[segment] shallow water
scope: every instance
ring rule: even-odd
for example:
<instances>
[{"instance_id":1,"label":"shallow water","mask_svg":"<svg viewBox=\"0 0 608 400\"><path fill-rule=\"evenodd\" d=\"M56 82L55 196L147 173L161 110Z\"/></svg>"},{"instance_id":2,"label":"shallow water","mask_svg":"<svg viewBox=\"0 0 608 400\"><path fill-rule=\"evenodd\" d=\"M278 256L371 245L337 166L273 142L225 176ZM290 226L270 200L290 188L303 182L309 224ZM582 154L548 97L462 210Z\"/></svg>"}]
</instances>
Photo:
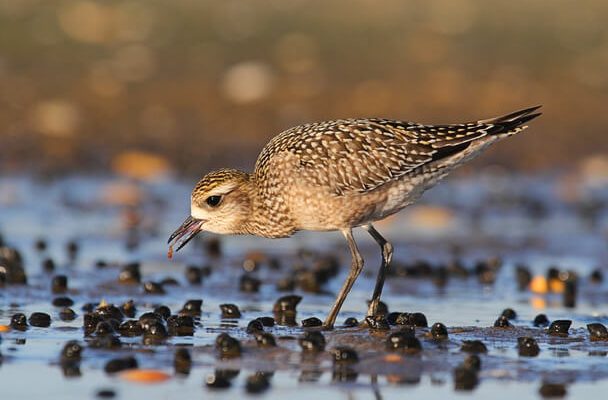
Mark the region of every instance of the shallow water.
<instances>
[{"instance_id":1,"label":"shallow water","mask_svg":"<svg viewBox=\"0 0 608 400\"><path fill-rule=\"evenodd\" d=\"M393 275L386 282L383 298L390 311L423 312L430 323L443 322L451 334L448 342L440 344L426 338L427 328L416 329L424 351L418 356L403 356L397 361L387 362L384 347L387 333L372 333L366 328L339 328L326 334L328 350L346 343L359 352L356 381L335 382L330 354L323 353L311 362L304 360L296 340L303 328L278 326L265 329L277 336L279 348L271 351L258 348L244 329L251 319L271 315L276 298L292 292L304 297L297 309L297 321L313 316L324 318L348 270L348 254L342 238L337 233L300 233L289 239L269 240L246 237L221 238L222 257L213 257L206 252L209 235L178 253L172 261L166 258L166 237L187 216L189 184L172 182L138 183L110 178L74 177L48 183L25 177L0 178L0 232L7 243L23 253L29 285L8 285L0 289L0 324L8 324L13 313L47 312L52 315L52 327L2 333L0 379L3 395L13 398L38 398L63 399L95 397L99 389L111 389L120 398L173 399L177 392L187 398L211 395L229 398L245 393L245 379L256 371L275 371L265 397L300 399L326 395L361 399L410 395L432 399L453 396L505 398L537 396L542 381L565 383L570 396L597 396L608 388L608 342L591 342L585 325L592 322L608 323L608 284L590 282L589 275L597 267L606 274L608 218L608 190L593 177L581 177L573 187L560 175L525 177L488 174L476 178L449 180L424 196L422 203L377 226L395 245ZM117 305L134 298L139 315L162 303L176 313L189 298L204 300L200 323L192 337L172 337L160 345L143 345L141 337L121 338L123 345L119 350L89 349L82 327L83 304L104 300ZM524 264L535 275L544 275L550 266L579 275L576 308L563 308L562 293L535 294L518 290L514 272L516 264ZM493 284L481 284L475 274L463 279L448 274L446 283L440 285L436 274L412 277L410 268L417 259L427 261L432 268L458 259L470 271L478 261L498 256L502 261ZM341 267L338 275L322 285L319 293L277 291L275 283L282 278L295 275L298 268L310 268L319 256L337 256ZM368 264L339 315L338 323L351 316L363 319L380 257L375 244L361 232L356 234ZM483 359L478 386L471 392L455 392L451 371L466 357L459 349L463 340L481 339L489 349ZM168 381L155 384L132 383L102 370L109 359L134 354L141 368L160 369L172 375ZM116 282L122 266L131 261L141 262L142 281L158 281L172 276L180 286L165 286L166 295L144 295L141 285L121 285ZM77 320L61 322L49 287L52 275L67 274ZM60 351L67 340L79 340L85 347L78 377L65 377L59 364ZM219 360L212 345L219 332L227 332L243 342L244 356L231 361ZM535 314L546 313L550 320L566 319L573 320L569 338L553 338L531 324ZM203 382L217 367L241 370L229 390L210 390ZM253 257L260 260L252 274L263 281L259 293L239 292L244 260ZM174 349L183 345L192 351L193 364L188 377L173 374ZM537 358L518 357L517 336L535 336L542 350ZM188 284L183 273L189 264L212 266L212 272L200 286ZM491 328L501 311L509 306L517 311L514 329ZM238 321L221 321L219 304L237 303L243 315ZM76 241L80 250L71 262L65 250L68 241ZM44 272L40 263L50 256L57 264L54 273ZM40 253L33 245L41 237L48 241L48 249ZM268 259L278 259L279 269L270 269ZM95 268L97 260L107 261L107 268Z\"/></svg>"}]
</instances>

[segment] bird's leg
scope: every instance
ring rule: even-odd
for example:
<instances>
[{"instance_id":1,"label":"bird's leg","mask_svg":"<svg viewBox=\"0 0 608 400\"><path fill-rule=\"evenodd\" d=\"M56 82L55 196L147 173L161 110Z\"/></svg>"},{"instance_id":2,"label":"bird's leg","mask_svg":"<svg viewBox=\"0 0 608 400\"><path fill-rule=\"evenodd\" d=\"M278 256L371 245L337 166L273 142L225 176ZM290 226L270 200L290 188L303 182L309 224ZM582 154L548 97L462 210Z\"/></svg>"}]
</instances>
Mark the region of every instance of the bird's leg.
<instances>
[{"instance_id":1,"label":"bird's leg","mask_svg":"<svg viewBox=\"0 0 608 400\"><path fill-rule=\"evenodd\" d=\"M377 277L376 283L371 301L368 310L368 316L372 316L376 315L385 279L393 254L393 246L370 224L363 226L380 246L382 253L382 262Z\"/></svg>"},{"instance_id":2,"label":"bird's leg","mask_svg":"<svg viewBox=\"0 0 608 400\"><path fill-rule=\"evenodd\" d=\"M341 289L323 325L324 329L332 329L334 325L337 316L346 298L363 267L364 261L354 240L351 229L341 230L347 240L352 259L350 272Z\"/></svg>"}]
</instances>

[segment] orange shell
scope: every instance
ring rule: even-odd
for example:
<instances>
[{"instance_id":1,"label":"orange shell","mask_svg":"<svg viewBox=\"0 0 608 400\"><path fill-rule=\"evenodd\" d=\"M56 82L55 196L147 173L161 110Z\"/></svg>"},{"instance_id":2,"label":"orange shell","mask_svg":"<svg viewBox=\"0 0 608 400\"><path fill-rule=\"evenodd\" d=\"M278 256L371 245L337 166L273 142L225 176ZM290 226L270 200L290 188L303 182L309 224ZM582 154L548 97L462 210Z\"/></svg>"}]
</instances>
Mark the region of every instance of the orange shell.
<instances>
[{"instance_id":1,"label":"orange shell","mask_svg":"<svg viewBox=\"0 0 608 400\"><path fill-rule=\"evenodd\" d=\"M402 360L402 358L400 355L396 354L386 354L388 355L384 356L384 361L389 362L398 362Z\"/></svg>"},{"instance_id":2,"label":"orange shell","mask_svg":"<svg viewBox=\"0 0 608 400\"><path fill-rule=\"evenodd\" d=\"M172 376L160 370L148 369L131 369L125 371L120 374L120 377L125 380L133 382L148 383L158 383L163 382L171 378Z\"/></svg>"},{"instance_id":3,"label":"orange shell","mask_svg":"<svg viewBox=\"0 0 608 400\"><path fill-rule=\"evenodd\" d=\"M533 293L542 294L543 294L547 293L548 289L548 285L547 280L544 276L540 275L536 275L532 280L529 285L530 289Z\"/></svg>"}]
</instances>

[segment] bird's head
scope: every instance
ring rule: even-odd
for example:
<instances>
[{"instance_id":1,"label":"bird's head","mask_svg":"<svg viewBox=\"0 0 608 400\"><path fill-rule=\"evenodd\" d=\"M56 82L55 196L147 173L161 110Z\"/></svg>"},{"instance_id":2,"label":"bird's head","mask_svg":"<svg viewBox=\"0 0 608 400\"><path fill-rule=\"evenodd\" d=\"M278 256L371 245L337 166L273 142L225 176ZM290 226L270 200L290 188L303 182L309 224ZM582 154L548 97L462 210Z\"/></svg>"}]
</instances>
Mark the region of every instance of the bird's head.
<instances>
[{"instance_id":1,"label":"bird's head","mask_svg":"<svg viewBox=\"0 0 608 400\"><path fill-rule=\"evenodd\" d=\"M205 175L195 186L191 195L191 210L190 215L184 222L169 238L169 244L176 247L175 251L179 250L200 232L205 231L222 234L235 234L242 233L245 225L251 214L251 205L252 187L250 175L244 172L232 169L221 169Z\"/></svg>"}]
</instances>

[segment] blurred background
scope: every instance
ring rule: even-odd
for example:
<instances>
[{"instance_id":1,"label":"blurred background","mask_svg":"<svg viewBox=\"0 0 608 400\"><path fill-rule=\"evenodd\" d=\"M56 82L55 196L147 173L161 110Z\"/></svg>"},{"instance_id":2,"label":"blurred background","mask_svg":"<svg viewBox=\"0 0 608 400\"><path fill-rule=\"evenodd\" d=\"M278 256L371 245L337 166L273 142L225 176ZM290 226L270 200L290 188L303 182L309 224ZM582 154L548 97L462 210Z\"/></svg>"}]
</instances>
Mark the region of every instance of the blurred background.
<instances>
[{"instance_id":1,"label":"blurred background","mask_svg":"<svg viewBox=\"0 0 608 400\"><path fill-rule=\"evenodd\" d=\"M608 171L606 129L608 121L608 3L604 0L509 0L433 0L265 1L139 0L0 0L0 167L3 174L28 171L45 175L111 171L143 177L171 171L194 177L218 165L251 169L261 147L276 133L299 123L347 117L378 116L432 123L451 123L490 117L533 105L544 104L544 114L529 132L501 144L468 168L491 163L526 171L585 165Z\"/></svg>"}]
</instances>

